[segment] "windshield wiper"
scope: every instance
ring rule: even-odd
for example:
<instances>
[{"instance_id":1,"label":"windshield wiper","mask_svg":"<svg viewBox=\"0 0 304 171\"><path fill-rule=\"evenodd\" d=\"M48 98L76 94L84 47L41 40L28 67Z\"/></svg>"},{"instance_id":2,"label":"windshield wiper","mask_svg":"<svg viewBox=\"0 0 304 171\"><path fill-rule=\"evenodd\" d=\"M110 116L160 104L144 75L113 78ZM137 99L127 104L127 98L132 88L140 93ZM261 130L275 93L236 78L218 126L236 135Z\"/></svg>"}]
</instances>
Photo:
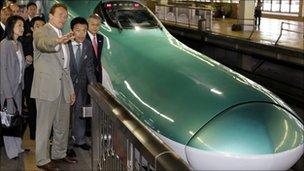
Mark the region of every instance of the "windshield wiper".
<instances>
[{"instance_id":1,"label":"windshield wiper","mask_svg":"<svg viewBox=\"0 0 304 171\"><path fill-rule=\"evenodd\" d=\"M115 10L114 13L115 18L114 18L118 27L120 32L124 29L123 28L119 20L118 19L118 13L117 15L118 10Z\"/></svg>"}]
</instances>

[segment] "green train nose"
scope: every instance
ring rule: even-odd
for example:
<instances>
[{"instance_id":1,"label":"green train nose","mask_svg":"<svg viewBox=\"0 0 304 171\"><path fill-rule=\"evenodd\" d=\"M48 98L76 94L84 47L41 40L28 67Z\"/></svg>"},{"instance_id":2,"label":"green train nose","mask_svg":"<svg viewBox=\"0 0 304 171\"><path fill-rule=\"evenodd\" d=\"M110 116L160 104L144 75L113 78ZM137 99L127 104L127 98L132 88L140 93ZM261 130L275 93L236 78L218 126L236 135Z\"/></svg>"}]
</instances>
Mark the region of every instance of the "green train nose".
<instances>
[{"instance_id":1,"label":"green train nose","mask_svg":"<svg viewBox=\"0 0 304 171\"><path fill-rule=\"evenodd\" d=\"M282 108L273 104L265 103L249 103L240 105L227 110L212 120L199 131L191 140L187 146L193 147L207 151L214 151L232 154L270 154L277 153L292 149L304 143L303 133L303 124L289 112Z\"/></svg>"},{"instance_id":2,"label":"green train nose","mask_svg":"<svg viewBox=\"0 0 304 171\"><path fill-rule=\"evenodd\" d=\"M302 123L288 111L274 104L260 102L248 103L236 106L226 110L214 118L199 130L191 139L187 145L186 150L187 159L194 168L212 169L208 167L213 160L217 162L210 165L224 165L225 168L218 167L217 169L249 169L263 169L261 170L289 168L298 160L303 153L304 149L304 129ZM194 158L200 158L202 162L197 162Z\"/></svg>"}]
</instances>

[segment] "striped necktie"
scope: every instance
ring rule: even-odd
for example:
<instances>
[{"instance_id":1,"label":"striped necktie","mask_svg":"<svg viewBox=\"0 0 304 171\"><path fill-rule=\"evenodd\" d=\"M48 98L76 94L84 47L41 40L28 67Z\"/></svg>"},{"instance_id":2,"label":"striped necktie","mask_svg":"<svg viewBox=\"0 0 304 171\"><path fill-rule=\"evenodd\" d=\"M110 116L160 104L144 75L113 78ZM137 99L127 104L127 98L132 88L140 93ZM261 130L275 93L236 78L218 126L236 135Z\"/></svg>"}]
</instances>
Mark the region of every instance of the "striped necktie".
<instances>
[{"instance_id":1,"label":"striped necktie","mask_svg":"<svg viewBox=\"0 0 304 171\"><path fill-rule=\"evenodd\" d=\"M81 44L77 44L76 47L77 45L76 56L76 62L78 70L80 69L81 55L82 55L81 48Z\"/></svg>"}]
</instances>

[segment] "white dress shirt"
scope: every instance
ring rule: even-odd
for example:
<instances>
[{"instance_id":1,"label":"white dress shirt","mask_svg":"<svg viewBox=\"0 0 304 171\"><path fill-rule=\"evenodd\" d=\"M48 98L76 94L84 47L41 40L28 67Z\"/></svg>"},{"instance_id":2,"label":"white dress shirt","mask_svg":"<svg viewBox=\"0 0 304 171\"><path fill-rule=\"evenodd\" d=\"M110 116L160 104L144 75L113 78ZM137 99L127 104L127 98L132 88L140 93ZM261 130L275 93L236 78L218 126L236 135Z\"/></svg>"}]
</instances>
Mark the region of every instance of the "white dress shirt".
<instances>
[{"instance_id":1,"label":"white dress shirt","mask_svg":"<svg viewBox=\"0 0 304 171\"><path fill-rule=\"evenodd\" d=\"M61 45L63 52L64 58L64 64L63 68L65 69L69 66L67 66L68 62L68 57L67 48L65 44L60 44L59 46L58 44L55 48L56 51L58 51ZM59 38L62 37L62 33L61 30L60 30L55 27L50 23L48 24L54 29L57 34Z\"/></svg>"},{"instance_id":2,"label":"white dress shirt","mask_svg":"<svg viewBox=\"0 0 304 171\"><path fill-rule=\"evenodd\" d=\"M22 77L23 63L23 58L20 48L16 53L18 58L20 71L19 75L19 79L18 83L21 83L22 81Z\"/></svg>"},{"instance_id":3,"label":"white dress shirt","mask_svg":"<svg viewBox=\"0 0 304 171\"><path fill-rule=\"evenodd\" d=\"M81 53L83 49L83 44L81 43L75 42L77 41L72 41L73 52L74 54L75 60L78 60L76 58L76 54L78 47L79 43L80 45Z\"/></svg>"},{"instance_id":4,"label":"white dress shirt","mask_svg":"<svg viewBox=\"0 0 304 171\"><path fill-rule=\"evenodd\" d=\"M96 36L96 43L98 46L97 37L95 34L95 36L94 35L88 31L88 34L90 38L91 42L93 42L94 38L94 36L95 38Z\"/></svg>"},{"instance_id":5,"label":"white dress shirt","mask_svg":"<svg viewBox=\"0 0 304 171\"><path fill-rule=\"evenodd\" d=\"M5 26L1 21L0 24L3 29L4 30L5 30Z\"/></svg>"},{"instance_id":6,"label":"white dress shirt","mask_svg":"<svg viewBox=\"0 0 304 171\"><path fill-rule=\"evenodd\" d=\"M27 19L29 19L30 22L32 19L28 14Z\"/></svg>"}]
</instances>

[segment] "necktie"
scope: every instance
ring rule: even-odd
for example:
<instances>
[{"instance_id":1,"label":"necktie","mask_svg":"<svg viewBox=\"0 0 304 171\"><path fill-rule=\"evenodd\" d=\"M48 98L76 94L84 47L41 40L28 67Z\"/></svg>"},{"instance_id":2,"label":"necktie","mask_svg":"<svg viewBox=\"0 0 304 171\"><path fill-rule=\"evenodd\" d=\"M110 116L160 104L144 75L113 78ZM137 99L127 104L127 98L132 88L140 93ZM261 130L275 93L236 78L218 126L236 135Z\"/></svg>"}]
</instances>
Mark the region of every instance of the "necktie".
<instances>
[{"instance_id":1,"label":"necktie","mask_svg":"<svg viewBox=\"0 0 304 171\"><path fill-rule=\"evenodd\" d=\"M81 50L81 44L77 44L76 57L76 62L78 70L80 69L81 55L82 55Z\"/></svg>"},{"instance_id":2,"label":"necktie","mask_svg":"<svg viewBox=\"0 0 304 171\"><path fill-rule=\"evenodd\" d=\"M96 36L94 36L92 44L94 49L96 59L97 58L98 58L97 54L98 56L98 49Z\"/></svg>"}]
</instances>

